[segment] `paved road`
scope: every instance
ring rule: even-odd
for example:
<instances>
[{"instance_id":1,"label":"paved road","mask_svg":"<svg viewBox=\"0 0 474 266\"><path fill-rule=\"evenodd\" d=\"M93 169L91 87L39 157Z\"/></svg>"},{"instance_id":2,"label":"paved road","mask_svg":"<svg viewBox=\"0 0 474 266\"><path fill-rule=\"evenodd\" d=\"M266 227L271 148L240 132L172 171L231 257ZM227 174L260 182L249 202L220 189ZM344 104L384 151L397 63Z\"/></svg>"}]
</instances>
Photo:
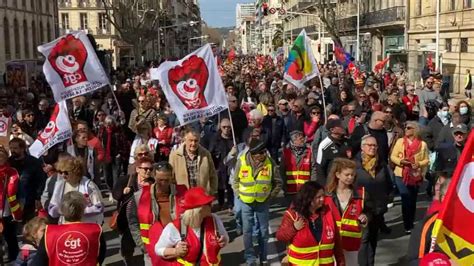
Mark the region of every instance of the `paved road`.
<instances>
[{"instance_id":1,"label":"paved road","mask_svg":"<svg viewBox=\"0 0 474 266\"><path fill-rule=\"evenodd\" d=\"M380 235L376 255L376 265L405 265L404 260L408 244L409 236L405 235L402 222L400 201L399 197L395 197L395 206L389 210L385 217L387 223L392 230L391 235ZM242 236L236 237L234 218L225 212L220 212L219 215L223 220L227 230L231 239L229 245L224 248L222 252L222 258L225 266L241 265L245 262L243 255L243 240ZM270 229L271 236L269 242L269 254L268 259L272 265L280 265L279 261L285 256L285 245L276 241L275 237L275 233L280 224L282 215L286 208L282 203L284 197L280 197L275 200L271 207L270 214ZM105 224L104 230L107 241L108 255L104 265L111 265L118 266L124 265L119 254L119 238L117 234L113 232ZM419 198L417 214L417 220L421 219L429 203L425 194L421 194ZM115 206L107 206L108 216L110 216ZM419 190L424 192L424 189Z\"/></svg>"}]
</instances>

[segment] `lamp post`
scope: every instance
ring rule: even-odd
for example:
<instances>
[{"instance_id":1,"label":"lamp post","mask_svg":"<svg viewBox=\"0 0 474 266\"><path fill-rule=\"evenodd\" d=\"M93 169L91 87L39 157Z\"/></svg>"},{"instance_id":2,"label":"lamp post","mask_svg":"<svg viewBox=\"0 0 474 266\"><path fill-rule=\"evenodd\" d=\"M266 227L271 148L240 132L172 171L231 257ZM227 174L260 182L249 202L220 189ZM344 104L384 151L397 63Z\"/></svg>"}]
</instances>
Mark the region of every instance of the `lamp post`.
<instances>
[{"instance_id":1,"label":"lamp post","mask_svg":"<svg viewBox=\"0 0 474 266\"><path fill-rule=\"evenodd\" d=\"M203 21L188 21L190 22L186 22L170 25L166 26L158 27L158 37L157 35L158 43L158 57L161 58L161 51L160 47L161 41L161 30L166 30L166 29L178 27L183 26L188 26L192 27L202 22ZM166 48L166 42L165 44L165 50ZM189 48L189 45L188 46Z\"/></svg>"},{"instance_id":2,"label":"lamp post","mask_svg":"<svg viewBox=\"0 0 474 266\"><path fill-rule=\"evenodd\" d=\"M193 40L202 39L200 40L205 39L206 39L210 36L206 35L201 35L203 36L193 37L188 39L188 53L192 52L191 51L191 41Z\"/></svg>"}]
</instances>

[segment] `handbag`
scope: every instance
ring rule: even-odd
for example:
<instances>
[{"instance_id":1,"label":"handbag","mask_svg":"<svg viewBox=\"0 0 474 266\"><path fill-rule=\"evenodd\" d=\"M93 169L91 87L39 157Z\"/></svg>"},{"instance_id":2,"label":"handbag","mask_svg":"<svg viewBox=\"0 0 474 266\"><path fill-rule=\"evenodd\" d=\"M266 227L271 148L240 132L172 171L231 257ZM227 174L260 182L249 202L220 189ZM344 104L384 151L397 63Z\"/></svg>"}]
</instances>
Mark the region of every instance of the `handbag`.
<instances>
[{"instance_id":1,"label":"handbag","mask_svg":"<svg viewBox=\"0 0 474 266\"><path fill-rule=\"evenodd\" d=\"M109 227L113 230L117 230L118 228L118 226L117 221L123 206L129 201L127 199L125 202L121 202L119 207L113 213L108 223ZM128 180L126 188L127 187L129 187L131 182L131 177L133 176L130 176ZM129 197L132 198L134 197Z\"/></svg>"}]
</instances>

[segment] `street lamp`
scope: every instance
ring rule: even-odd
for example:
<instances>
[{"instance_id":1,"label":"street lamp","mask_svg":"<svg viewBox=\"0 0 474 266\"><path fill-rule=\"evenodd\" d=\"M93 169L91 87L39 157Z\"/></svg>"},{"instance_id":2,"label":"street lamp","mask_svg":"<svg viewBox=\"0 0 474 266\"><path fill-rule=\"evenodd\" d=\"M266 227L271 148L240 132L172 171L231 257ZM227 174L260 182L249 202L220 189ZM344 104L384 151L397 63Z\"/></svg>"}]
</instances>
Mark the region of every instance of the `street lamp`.
<instances>
[{"instance_id":1,"label":"street lamp","mask_svg":"<svg viewBox=\"0 0 474 266\"><path fill-rule=\"evenodd\" d=\"M191 41L194 40L199 39L203 40L201 39L206 39L210 36L208 35L201 35L203 36L193 37L188 39L188 53L192 52L191 51Z\"/></svg>"}]
</instances>

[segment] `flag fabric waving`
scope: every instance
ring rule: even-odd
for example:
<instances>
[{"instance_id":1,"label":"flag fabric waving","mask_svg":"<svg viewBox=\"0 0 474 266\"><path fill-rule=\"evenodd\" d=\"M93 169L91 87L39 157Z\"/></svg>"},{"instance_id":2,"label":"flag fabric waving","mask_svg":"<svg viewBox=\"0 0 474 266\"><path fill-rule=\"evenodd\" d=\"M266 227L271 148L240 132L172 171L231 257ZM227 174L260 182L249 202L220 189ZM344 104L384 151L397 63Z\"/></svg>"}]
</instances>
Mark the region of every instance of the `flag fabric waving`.
<instances>
[{"instance_id":1,"label":"flag fabric waving","mask_svg":"<svg viewBox=\"0 0 474 266\"><path fill-rule=\"evenodd\" d=\"M72 137L72 130L68 114L67 106L66 101L62 101L57 103L51 116L46 128L39 132L38 136L34 143L30 146L29 151L32 156L38 158L42 155L53 146Z\"/></svg>"},{"instance_id":2,"label":"flag fabric waving","mask_svg":"<svg viewBox=\"0 0 474 266\"><path fill-rule=\"evenodd\" d=\"M379 73L385 66L388 62L389 61L389 57L387 57L381 61L378 61L376 65L374 66L374 70L372 70L376 73Z\"/></svg>"},{"instance_id":3,"label":"flag fabric waving","mask_svg":"<svg viewBox=\"0 0 474 266\"><path fill-rule=\"evenodd\" d=\"M175 113L181 125L184 125L198 120L203 117L210 117L228 108L228 103L223 84L219 74L217 65L210 46L211 45L207 44L178 61L169 61L162 63L158 68L150 69L151 78L159 81L165 95L171 107Z\"/></svg>"},{"instance_id":4,"label":"flag fabric waving","mask_svg":"<svg viewBox=\"0 0 474 266\"><path fill-rule=\"evenodd\" d=\"M228 64L233 62L236 56L235 49L233 48L229 51L226 62L228 63Z\"/></svg>"},{"instance_id":5,"label":"flag fabric waving","mask_svg":"<svg viewBox=\"0 0 474 266\"><path fill-rule=\"evenodd\" d=\"M345 52L344 48L336 43L335 44L334 53L337 63L343 66L345 70L346 69L347 69L352 60L351 61L352 56L349 53Z\"/></svg>"},{"instance_id":6,"label":"flag fabric waving","mask_svg":"<svg viewBox=\"0 0 474 266\"><path fill-rule=\"evenodd\" d=\"M46 59L43 67L43 71L47 80L53 91L54 97L56 102L72 98L98 89L109 84L109 80L86 34L82 31L78 31L63 36L51 42L38 47L38 51L42 53Z\"/></svg>"},{"instance_id":7,"label":"flag fabric waving","mask_svg":"<svg viewBox=\"0 0 474 266\"><path fill-rule=\"evenodd\" d=\"M319 75L318 67L310 45L310 38L306 34L305 30L303 29L296 39L289 53L287 62L285 66L284 79L291 83L295 86L300 89L304 87L304 83Z\"/></svg>"},{"instance_id":8,"label":"flag fabric waving","mask_svg":"<svg viewBox=\"0 0 474 266\"><path fill-rule=\"evenodd\" d=\"M437 245L443 252L460 265L471 265L474 261L474 228L471 223L474 219L474 131L471 131L456 167L449 187L443 202L443 206L437 218L432 234Z\"/></svg>"}]
</instances>

